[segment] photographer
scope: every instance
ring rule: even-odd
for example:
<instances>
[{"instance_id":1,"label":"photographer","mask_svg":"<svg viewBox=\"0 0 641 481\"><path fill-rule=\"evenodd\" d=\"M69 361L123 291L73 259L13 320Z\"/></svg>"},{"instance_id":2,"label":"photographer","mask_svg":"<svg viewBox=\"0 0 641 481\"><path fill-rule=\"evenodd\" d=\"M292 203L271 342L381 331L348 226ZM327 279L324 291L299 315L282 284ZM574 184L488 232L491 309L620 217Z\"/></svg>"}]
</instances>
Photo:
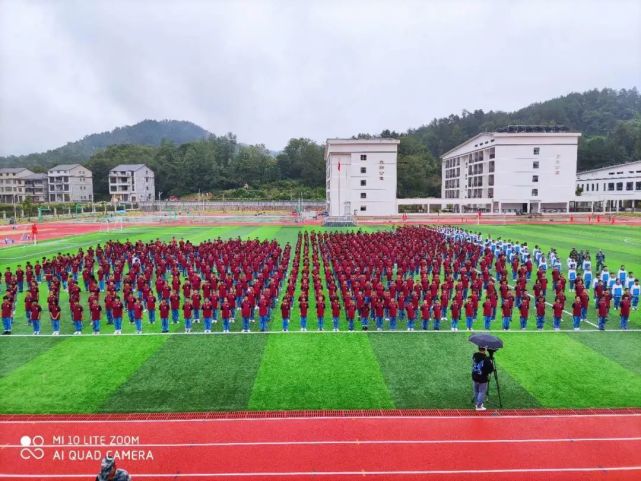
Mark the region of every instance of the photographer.
<instances>
[{"instance_id":1,"label":"photographer","mask_svg":"<svg viewBox=\"0 0 641 481\"><path fill-rule=\"evenodd\" d=\"M488 389L489 376L494 370L493 360L487 354L487 349L484 347L479 347L477 352L473 354L472 363L472 373L474 396L475 409L478 411L483 411L487 409L483 405Z\"/></svg>"},{"instance_id":2,"label":"photographer","mask_svg":"<svg viewBox=\"0 0 641 481\"><path fill-rule=\"evenodd\" d=\"M115 461L113 457L107 456L102 461L100 474L96 477L96 481L131 481L131 477L128 472L122 469L118 469L116 465Z\"/></svg>"}]
</instances>

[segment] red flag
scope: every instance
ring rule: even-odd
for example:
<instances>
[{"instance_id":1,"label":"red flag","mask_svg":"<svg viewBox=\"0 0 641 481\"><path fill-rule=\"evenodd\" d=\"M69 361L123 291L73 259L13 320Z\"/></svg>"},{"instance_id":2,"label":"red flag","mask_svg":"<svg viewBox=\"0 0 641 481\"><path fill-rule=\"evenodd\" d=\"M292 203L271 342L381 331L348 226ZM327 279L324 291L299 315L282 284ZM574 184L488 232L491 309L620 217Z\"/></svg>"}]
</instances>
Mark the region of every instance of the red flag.
<instances>
[{"instance_id":1,"label":"red flag","mask_svg":"<svg viewBox=\"0 0 641 481\"><path fill-rule=\"evenodd\" d=\"M341 171L341 167L340 158L338 161L337 168L338 166L338 170L339 172Z\"/></svg>"}]
</instances>

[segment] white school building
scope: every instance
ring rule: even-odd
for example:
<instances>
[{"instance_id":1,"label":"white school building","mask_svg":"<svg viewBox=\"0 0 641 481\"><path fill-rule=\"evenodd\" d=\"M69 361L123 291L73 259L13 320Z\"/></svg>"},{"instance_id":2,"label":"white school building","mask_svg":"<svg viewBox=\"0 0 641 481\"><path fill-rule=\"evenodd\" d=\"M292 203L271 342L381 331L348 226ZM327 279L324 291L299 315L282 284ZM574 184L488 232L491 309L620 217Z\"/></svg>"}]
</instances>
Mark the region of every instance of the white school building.
<instances>
[{"instance_id":1,"label":"white school building","mask_svg":"<svg viewBox=\"0 0 641 481\"><path fill-rule=\"evenodd\" d=\"M635 202L641 201L641 160L581 172L577 173L576 187L578 195L576 201L579 207L608 211L632 208Z\"/></svg>"},{"instance_id":2,"label":"white school building","mask_svg":"<svg viewBox=\"0 0 641 481\"><path fill-rule=\"evenodd\" d=\"M495 132L480 133L442 155L442 175L441 200L446 206L451 202L452 210L459 211L465 209L504 213L516 212L533 213L568 209L568 202L574 199L577 167L577 150L580 133L563 131L563 129L531 126L511 126Z\"/></svg>"},{"instance_id":3,"label":"white school building","mask_svg":"<svg viewBox=\"0 0 641 481\"><path fill-rule=\"evenodd\" d=\"M633 162L577 173L577 153L580 134L562 127L526 126L516 125L476 135L442 155L442 174L441 197L396 199L396 176L398 140L378 138L368 139L328 139L325 147L327 212L330 217L377 216L395 215L406 206L413 212L428 212L436 210L447 212L525 213L530 214L563 213L571 210L602 212L623 209L641 201L641 161Z\"/></svg>"},{"instance_id":4,"label":"white school building","mask_svg":"<svg viewBox=\"0 0 641 481\"><path fill-rule=\"evenodd\" d=\"M397 211L396 201L397 183L397 148L400 141L395 139L376 138L372 139L335 139L327 139L325 150L326 172L326 195L327 211L330 217L371 216L380 216L395 215Z\"/></svg>"}]
</instances>

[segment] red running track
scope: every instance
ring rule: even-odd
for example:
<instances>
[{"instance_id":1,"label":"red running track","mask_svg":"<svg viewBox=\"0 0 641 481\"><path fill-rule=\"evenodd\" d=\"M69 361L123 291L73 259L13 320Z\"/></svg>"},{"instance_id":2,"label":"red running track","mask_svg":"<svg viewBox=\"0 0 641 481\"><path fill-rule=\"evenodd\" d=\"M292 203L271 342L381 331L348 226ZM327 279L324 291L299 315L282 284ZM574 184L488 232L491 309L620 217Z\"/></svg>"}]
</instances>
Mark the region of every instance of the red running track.
<instances>
[{"instance_id":1,"label":"red running track","mask_svg":"<svg viewBox=\"0 0 641 481\"><path fill-rule=\"evenodd\" d=\"M0 416L0 479L36 479L40 480L93 479L101 457L110 452L121 458L119 465L129 471L136 480L167 479L191 480L258 479L280 480L311 479L334 481L359 478L406 480L477 480L480 476L502 481L524 480L543 481L607 480L638 481L641 477L641 413L612 412L603 414L498 415L412 416L350 416L234 418L211 417L184 419L179 417L157 420L147 418L117 419L109 417L53 417L37 420L32 417Z\"/></svg>"}]
</instances>

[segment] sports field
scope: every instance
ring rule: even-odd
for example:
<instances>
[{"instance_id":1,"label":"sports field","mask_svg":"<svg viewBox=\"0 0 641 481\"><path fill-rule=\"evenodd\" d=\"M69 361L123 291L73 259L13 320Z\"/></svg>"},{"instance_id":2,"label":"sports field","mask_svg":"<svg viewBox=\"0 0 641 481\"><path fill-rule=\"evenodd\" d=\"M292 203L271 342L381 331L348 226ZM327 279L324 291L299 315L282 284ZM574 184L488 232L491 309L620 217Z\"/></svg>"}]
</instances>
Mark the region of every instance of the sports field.
<instances>
[{"instance_id":1,"label":"sports field","mask_svg":"<svg viewBox=\"0 0 641 481\"><path fill-rule=\"evenodd\" d=\"M466 333L446 330L435 332L347 332L344 318L339 333L298 332L298 311L292 309L291 333L280 333L280 315L277 310L269 328L274 334L241 334L239 322L233 323L231 335L182 335L180 326L168 335L160 334L160 326L145 324L145 335L68 337L32 336L24 318L22 303L18 303L14 335L0 337L0 413L63 413L255 410L412 408L470 408L469 358L473 350ZM504 408L544 407L640 407L641 399L641 331L598 332L589 324L580 332L550 330L500 333L506 347L497 354ZM606 251L606 263L615 272L621 264L641 275L641 228L618 226L472 226L473 230L544 247L556 247L563 260L571 248ZM0 250L0 264L3 268L97 244L107 238L138 240L184 238L196 243L216 237L266 238L295 244L299 228L274 226L252 227L133 228L111 233L96 233L44 242L37 246L19 246ZM632 312L631 329L641 329L641 314ZM488 407L498 406L493 386ZM69 312L62 291L63 320ZM71 334L71 323L63 323L63 334ZM126 321L123 334L135 331ZM43 334L50 332L45 314ZM593 305L587 319L595 322ZM607 329L615 328L619 324L613 320ZM40 287L45 298L46 286Z\"/></svg>"}]
</instances>

